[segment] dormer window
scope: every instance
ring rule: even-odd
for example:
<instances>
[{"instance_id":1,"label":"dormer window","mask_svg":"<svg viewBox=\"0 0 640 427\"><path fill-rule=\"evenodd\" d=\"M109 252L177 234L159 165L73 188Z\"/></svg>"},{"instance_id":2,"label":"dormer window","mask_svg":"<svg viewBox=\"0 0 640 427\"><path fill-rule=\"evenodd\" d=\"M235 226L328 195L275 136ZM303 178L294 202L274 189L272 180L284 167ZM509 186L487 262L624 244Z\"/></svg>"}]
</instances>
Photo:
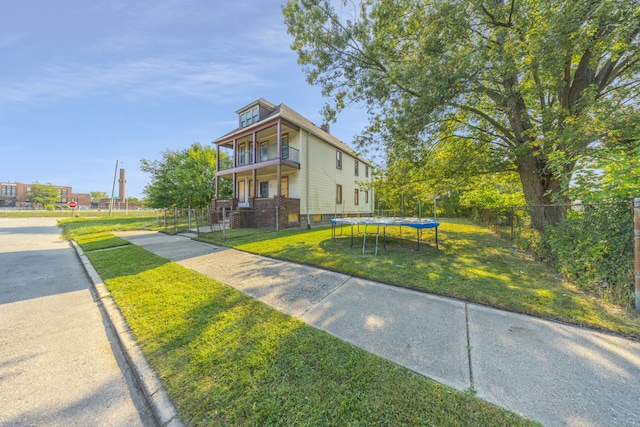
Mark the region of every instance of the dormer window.
<instances>
[{"instance_id":1,"label":"dormer window","mask_svg":"<svg viewBox=\"0 0 640 427\"><path fill-rule=\"evenodd\" d=\"M259 108L260 107L256 106L240 114L240 128L245 127L249 125L258 121L259 119Z\"/></svg>"}]
</instances>

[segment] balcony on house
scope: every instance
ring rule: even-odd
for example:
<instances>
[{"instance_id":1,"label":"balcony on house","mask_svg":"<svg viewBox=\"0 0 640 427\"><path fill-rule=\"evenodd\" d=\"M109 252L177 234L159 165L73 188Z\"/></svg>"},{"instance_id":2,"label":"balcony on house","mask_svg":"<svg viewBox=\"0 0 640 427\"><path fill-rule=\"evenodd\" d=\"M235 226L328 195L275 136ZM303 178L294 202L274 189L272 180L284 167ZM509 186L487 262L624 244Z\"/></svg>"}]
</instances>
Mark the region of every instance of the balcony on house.
<instances>
[{"instance_id":1,"label":"balcony on house","mask_svg":"<svg viewBox=\"0 0 640 427\"><path fill-rule=\"evenodd\" d=\"M238 150L234 155L233 150L225 150L221 148L221 155L219 165L219 171L227 170L235 168L267 162L275 160L284 160L299 164L300 159L299 150L287 145L281 147L280 151L280 155L278 155L277 143L264 144L256 149L255 160L253 150Z\"/></svg>"}]
</instances>

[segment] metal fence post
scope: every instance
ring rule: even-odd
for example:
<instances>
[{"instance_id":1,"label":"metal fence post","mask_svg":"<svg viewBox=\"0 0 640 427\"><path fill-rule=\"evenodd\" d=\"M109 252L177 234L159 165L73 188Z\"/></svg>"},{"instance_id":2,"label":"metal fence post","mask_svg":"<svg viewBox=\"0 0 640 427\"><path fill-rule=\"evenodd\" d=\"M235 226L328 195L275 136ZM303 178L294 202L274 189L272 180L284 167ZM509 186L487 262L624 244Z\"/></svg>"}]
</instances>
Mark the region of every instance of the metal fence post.
<instances>
[{"instance_id":1,"label":"metal fence post","mask_svg":"<svg viewBox=\"0 0 640 427\"><path fill-rule=\"evenodd\" d=\"M640 198L635 198L634 201L634 255L635 263L634 261L635 269L634 279L635 285L635 306L636 312L640 313Z\"/></svg>"},{"instance_id":2,"label":"metal fence post","mask_svg":"<svg viewBox=\"0 0 640 427\"><path fill-rule=\"evenodd\" d=\"M226 238L226 224L225 226L226 220L226 210L224 206L222 209L222 230L223 240L227 239Z\"/></svg>"}]
</instances>

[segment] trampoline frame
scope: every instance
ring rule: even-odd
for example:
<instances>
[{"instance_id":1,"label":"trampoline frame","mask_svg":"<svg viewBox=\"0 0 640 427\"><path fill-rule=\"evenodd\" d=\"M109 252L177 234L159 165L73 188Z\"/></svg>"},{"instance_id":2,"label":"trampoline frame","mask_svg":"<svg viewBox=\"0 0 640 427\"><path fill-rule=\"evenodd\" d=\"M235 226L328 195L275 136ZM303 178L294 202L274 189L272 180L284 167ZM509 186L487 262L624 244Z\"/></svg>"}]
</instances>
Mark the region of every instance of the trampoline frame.
<instances>
[{"instance_id":1,"label":"trampoline frame","mask_svg":"<svg viewBox=\"0 0 640 427\"><path fill-rule=\"evenodd\" d=\"M383 247L386 251L386 226L408 227L416 229L417 237L417 245L416 250L419 250L422 234L422 230L430 228L435 228L435 237L436 247L438 247L438 230L439 222L431 219L413 218L381 217L350 217L346 218L337 218L331 219L332 229L332 238L335 243L336 239L336 226L340 225L341 234L343 225L351 225L351 247L354 243L354 236L353 227L363 225L364 227L362 253L365 254L366 246L375 246L375 256L378 252L380 228L382 227L383 231ZM367 226L375 226L375 243L367 243Z\"/></svg>"}]
</instances>

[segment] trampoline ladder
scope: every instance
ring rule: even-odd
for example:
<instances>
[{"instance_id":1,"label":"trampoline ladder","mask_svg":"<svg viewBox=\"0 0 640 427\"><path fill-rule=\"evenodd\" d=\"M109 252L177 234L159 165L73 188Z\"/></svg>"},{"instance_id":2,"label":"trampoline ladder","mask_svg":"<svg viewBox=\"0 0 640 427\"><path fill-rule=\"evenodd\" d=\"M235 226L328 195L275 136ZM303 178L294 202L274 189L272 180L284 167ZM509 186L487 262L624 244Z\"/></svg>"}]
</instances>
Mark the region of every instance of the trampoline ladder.
<instances>
[{"instance_id":1,"label":"trampoline ladder","mask_svg":"<svg viewBox=\"0 0 640 427\"><path fill-rule=\"evenodd\" d=\"M364 229L363 245L362 252L363 256L365 253L365 249L367 245L371 246L375 246L375 255L377 256L378 251L379 235L379 225L376 225L376 232L375 243L371 243L367 244L366 242L367 234L367 224L365 224Z\"/></svg>"}]
</instances>

